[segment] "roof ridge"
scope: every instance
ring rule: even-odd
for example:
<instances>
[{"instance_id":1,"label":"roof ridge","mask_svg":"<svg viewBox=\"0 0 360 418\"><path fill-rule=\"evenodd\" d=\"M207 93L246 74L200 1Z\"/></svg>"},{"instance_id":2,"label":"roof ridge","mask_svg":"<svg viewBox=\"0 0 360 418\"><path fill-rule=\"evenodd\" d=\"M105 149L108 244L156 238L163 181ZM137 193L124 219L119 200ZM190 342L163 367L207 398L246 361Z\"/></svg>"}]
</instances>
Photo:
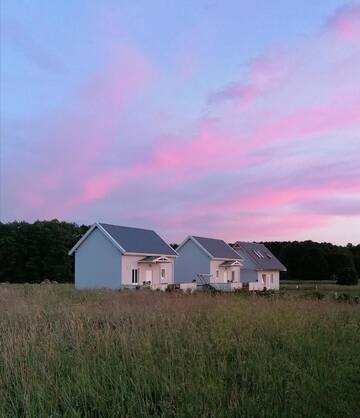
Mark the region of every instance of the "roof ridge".
<instances>
[{"instance_id":1,"label":"roof ridge","mask_svg":"<svg viewBox=\"0 0 360 418\"><path fill-rule=\"evenodd\" d=\"M153 229L143 228L130 226L124 225L113 224L101 222L97 222L101 225L105 225L114 227L118 227L125 228L141 230L146 231L150 231L155 233L157 232Z\"/></svg>"},{"instance_id":2,"label":"roof ridge","mask_svg":"<svg viewBox=\"0 0 360 418\"><path fill-rule=\"evenodd\" d=\"M190 235L195 238L208 239L213 240L222 241L226 243L226 241L220 238L217 238L207 237L195 235Z\"/></svg>"},{"instance_id":3,"label":"roof ridge","mask_svg":"<svg viewBox=\"0 0 360 418\"><path fill-rule=\"evenodd\" d=\"M236 259L240 257L238 253L224 240L220 238L215 238L203 237L195 235L192 235L188 237L193 240L213 258ZM218 245L218 249L216 250L213 245ZM211 246L210 242L214 243ZM220 247L220 252L218 251Z\"/></svg>"}]
</instances>

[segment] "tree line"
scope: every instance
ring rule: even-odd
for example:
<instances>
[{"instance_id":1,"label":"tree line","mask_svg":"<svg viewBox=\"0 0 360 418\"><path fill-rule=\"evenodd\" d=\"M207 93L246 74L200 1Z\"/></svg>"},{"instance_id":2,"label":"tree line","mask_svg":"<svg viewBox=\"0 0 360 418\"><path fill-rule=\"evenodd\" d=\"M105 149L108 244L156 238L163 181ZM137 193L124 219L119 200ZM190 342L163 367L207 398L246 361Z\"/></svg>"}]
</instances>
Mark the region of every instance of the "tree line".
<instances>
[{"instance_id":1,"label":"tree line","mask_svg":"<svg viewBox=\"0 0 360 418\"><path fill-rule=\"evenodd\" d=\"M68 256L68 252L72 247L86 231L89 227L86 225L78 225L74 223L62 222L55 219L50 221L37 221L31 224L26 222L22 222L0 223L0 281L6 281L16 283L33 283L40 282L46 279L62 282L72 282L74 278L73 257Z\"/></svg>"},{"instance_id":2,"label":"tree line","mask_svg":"<svg viewBox=\"0 0 360 418\"><path fill-rule=\"evenodd\" d=\"M79 225L75 223L61 222L55 219L50 221L37 221L33 223L19 222L0 223L0 282L7 281L13 283L36 283L47 279L59 282L73 282L74 274L73 257L68 256L68 252L90 226L86 225ZM319 243L311 241L289 241L285 242L263 242L287 268L287 272L281 275L283 279L294 280L338 280L348 274L356 278L360 277L360 245L339 246L328 243Z\"/></svg>"},{"instance_id":3,"label":"tree line","mask_svg":"<svg viewBox=\"0 0 360 418\"><path fill-rule=\"evenodd\" d=\"M360 244L354 245L350 243L345 246L340 246L329 243L320 243L307 240L309 241L267 242L263 243L287 268L287 272L282 273L282 279L295 280L335 280L344 284L355 284L360 277Z\"/></svg>"}]
</instances>

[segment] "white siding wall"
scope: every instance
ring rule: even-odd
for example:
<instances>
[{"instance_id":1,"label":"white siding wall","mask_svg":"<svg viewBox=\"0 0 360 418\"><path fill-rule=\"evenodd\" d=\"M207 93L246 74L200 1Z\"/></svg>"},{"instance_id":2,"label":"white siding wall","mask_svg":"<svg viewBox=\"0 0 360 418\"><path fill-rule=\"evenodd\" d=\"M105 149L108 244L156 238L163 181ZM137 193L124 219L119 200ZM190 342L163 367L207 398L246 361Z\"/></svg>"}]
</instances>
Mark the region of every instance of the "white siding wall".
<instances>
[{"instance_id":1,"label":"white siding wall","mask_svg":"<svg viewBox=\"0 0 360 418\"><path fill-rule=\"evenodd\" d=\"M279 271L258 271L258 286L261 290L264 286L268 289L277 290L279 290ZM263 275L266 275L265 284L263 282ZM271 275L273 275L273 283L271 283Z\"/></svg>"},{"instance_id":2,"label":"white siding wall","mask_svg":"<svg viewBox=\"0 0 360 418\"><path fill-rule=\"evenodd\" d=\"M212 274L211 281L214 282L221 282L219 283L227 282L227 280L231 280L231 272L234 271L235 275L235 282L239 282L240 280L240 266L229 267L225 269L224 267L218 267L226 260L211 260L210 263L210 274ZM227 279L225 282L224 277L224 272L227 271ZM219 272L219 278L216 277L216 273L217 269Z\"/></svg>"},{"instance_id":3,"label":"white siding wall","mask_svg":"<svg viewBox=\"0 0 360 418\"><path fill-rule=\"evenodd\" d=\"M164 268L165 270L165 280L162 280L160 277L160 283L164 283L173 284L174 282L174 265L175 259L172 259L171 263L159 263L159 268L161 273L161 269Z\"/></svg>"},{"instance_id":4,"label":"white siding wall","mask_svg":"<svg viewBox=\"0 0 360 418\"><path fill-rule=\"evenodd\" d=\"M139 269L138 284L141 285L147 280L146 271L151 269L152 273L152 281L153 285L162 284L166 283L169 284L174 283L174 260L170 258L171 262L167 263L138 263L138 261L144 258L144 256L124 255L122 258L122 286L132 286L132 269ZM165 268L166 272L166 280L160 280L161 268Z\"/></svg>"},{"instance_id":5,"label":"white siding wall","mask_svg":"<svg viewBox=\"0 0 360 418\"><path fill-rule=\"evenodd\" d=\"M121 253L96 227L93 231L75 252L75 284L76 288L120 288L121 282Z\"/></svg>"}]
</instances>

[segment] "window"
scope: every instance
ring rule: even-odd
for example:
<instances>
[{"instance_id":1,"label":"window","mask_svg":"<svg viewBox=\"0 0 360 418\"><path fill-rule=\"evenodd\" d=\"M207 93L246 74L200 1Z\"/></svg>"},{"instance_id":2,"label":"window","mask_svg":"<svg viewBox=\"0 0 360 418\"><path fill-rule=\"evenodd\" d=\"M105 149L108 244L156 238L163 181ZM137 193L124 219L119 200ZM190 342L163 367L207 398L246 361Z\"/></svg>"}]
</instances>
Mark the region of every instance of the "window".
<instances>
[{"instance_id":1,"label":"window","mask_svg":"<svg viewBox=\"0 0 360 418\"><path fill-rule=\"evenodd\" d=\"M231 274L231 281L234 282L235 280L235 271L232 271Z\"/></svg>"},{"instance_id":2,"label":"window","mask_svg":"<svg viewBox=\"0 0 360 418\"><path fill-rule=\"evenodd\" d=\"M263 254L259 251L255 250L253 250L253 251L258 258L265 258Z\"/></svg>"},{"instance_id":3,"label":"window","mask_svg":"<svg viewBox=\"0 0 360 418\"><path fill-rule=\"evenodd\" d=\"M262 282L264 286L266 283L266 274L262 274Z\"/></svg>"},{"instance_id":4,"label":"window","mask_svg":"<svg viewBox=\"0 0 360 418\"><path fill-rule=\"evenodd\" d=\"M271 279L271 284L273 284L274 280L273 274L272 273L270 277Z\"/></svg>"},{"instance_id":5,"label":"window","mask_svg":"<svg viewBox=\"0 0 360 418\"><path fill-rule=\"evenodd\" d=\"M161 271L161 279L164 280L165 280L166 276L166 272L165 268L162 268Z\"/></svg>"},{"instance_id":6,"label":"window","mask_svg":"<svg viewBox=\"0 0 360 418\"><path fill-rule=\"evenodd\" d=\"M216 278L219 278L219 270L216 270Z\"/></svg>"},{"instance_id":7,"label":"window","mask_svg":"<svg viewBox=\"0 0 360 418\"><path fill-rule=\"evenodd\" d=\"M132 284L138 284L138 269L132 269Z\"/></svg>"}]
</instances>

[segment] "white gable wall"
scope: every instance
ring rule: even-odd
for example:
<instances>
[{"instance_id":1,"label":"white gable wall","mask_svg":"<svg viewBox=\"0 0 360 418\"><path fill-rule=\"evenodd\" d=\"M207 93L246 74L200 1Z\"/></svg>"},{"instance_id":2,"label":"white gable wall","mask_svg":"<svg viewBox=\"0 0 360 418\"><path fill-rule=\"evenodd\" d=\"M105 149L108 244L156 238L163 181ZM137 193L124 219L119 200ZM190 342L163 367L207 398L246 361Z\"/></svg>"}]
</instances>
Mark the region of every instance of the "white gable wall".
<instances>
[{"instance_id":1,"label":"white gable wall","mask_svg":"<svg viewBox=\"0 0 360 418\"><path fill-rule=\"evenodd\" d=\"M260 288L266 287L268 289L279 290L279 271L258 271L258 283ZM265 283L263 280L263 275L265 275ZM272 283L271 282L271 274L273 278Z\"/></svg>"},{"instance_id":2,"label":"white gable wall","mask_svg":"<svg viewBox=\"0 0 360 418\"><path fill-rule=\"evenodd\" d=\"M95 228L89 236L84 240L75 253L75 284L76 288L111 288L113 289L120 288L121 282L121 253L99 229Z\"/></svg>"}]
</instances>

